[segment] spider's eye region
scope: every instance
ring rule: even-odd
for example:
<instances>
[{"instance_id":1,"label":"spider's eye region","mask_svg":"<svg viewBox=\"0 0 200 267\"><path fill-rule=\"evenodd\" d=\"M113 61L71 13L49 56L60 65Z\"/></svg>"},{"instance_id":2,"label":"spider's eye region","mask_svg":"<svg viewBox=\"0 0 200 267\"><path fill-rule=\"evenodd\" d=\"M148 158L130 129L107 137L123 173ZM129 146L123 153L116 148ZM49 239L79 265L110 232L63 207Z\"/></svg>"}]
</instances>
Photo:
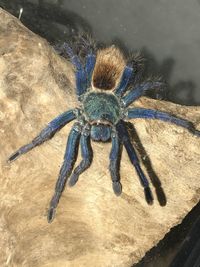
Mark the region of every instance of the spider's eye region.
<instances>
[{"instance_id":1,"label":"spider's eye region","mask_svg":"<svg viewBox=\"0 0 200 267\"><path fill-rule=\"evenodd\" d=\"M85 116L88 121L93 124L94 123L112 124L113 125L117 123L120 118L121 110L119 102L117 98L117 97L112 94L103 93L97 92L92 92L88 94L84 97L83 103L83 107Z\"/></svg>"}]
</instances>

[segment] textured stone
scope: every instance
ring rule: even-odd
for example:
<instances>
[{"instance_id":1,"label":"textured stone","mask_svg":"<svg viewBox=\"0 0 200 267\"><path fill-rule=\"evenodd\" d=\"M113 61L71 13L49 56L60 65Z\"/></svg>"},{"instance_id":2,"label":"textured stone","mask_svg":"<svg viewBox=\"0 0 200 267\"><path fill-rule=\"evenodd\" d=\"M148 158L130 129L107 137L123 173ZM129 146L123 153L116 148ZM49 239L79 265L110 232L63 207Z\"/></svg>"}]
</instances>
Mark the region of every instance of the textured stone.
<instances>
[{"instance_id":1,"label":"textured stone","mask_svg":"<svg viewBox=\"0 0 200 267\"><path fill-rule=\"evenodd\" d=\"M51 120L62 112L77 105L74 90L74 75L72 66L64 59L58 56L46 41L26 29L18 20L0 9L0 153L0 234L0 266L9 266L64 267L71 266L122 267L130 266L142 258L146 252L155 245L172 227L181 222L184 217L199 200L200 192L199 188L200 180L200 140L182 128L164 122L147 120L132 120L138 134L137 139L130 123L130 131L135 139L134 144L142 156L142 167L147 175L154 182L151 186L155 198L154 205L148 206L144 199L143 192L134 169L131 164L124 149L123 150L120 169L123 192L120 197L116 197L113 192L108 169L110 143L92 143L94 158L91 167L82 175L76 186L72 188L66 187L58 207L55 219L52 224L47 224L46 213L54 188L60 166L62 161L67 138L72 122L55 135L53 139L38 147L11 164L5 162L9 155L18 148L31 140ZM164 110L191 120L200 130L200 108L179 106L171 103L143 98L134 105L143 107ZM162 198L162 191L155 177L160 179L167 201L165 207ZM156 195L156 187L161 196L161 206Z\"/></svg>"}]
</instances>

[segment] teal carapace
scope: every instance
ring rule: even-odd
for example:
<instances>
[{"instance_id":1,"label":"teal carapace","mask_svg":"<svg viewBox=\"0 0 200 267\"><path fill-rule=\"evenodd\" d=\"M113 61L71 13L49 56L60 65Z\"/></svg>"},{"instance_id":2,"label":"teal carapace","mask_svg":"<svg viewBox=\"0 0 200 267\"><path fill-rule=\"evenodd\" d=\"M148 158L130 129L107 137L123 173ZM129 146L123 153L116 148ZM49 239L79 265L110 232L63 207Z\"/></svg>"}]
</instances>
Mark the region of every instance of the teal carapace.
<instances>
[{"instance_id":1,"label":"teal carapace","mask_svg":"<svg viewBox=\"0 0 200 267\"><path fill-rule=\"evenodd\" d=\"M119 121L120 117L120 106L119 101L115 95L101 92L91 92L85 96L83 103L84 112L86 116L86 118L89 122L100 123L106 123L114 125Z\"/></svg>"}]
</instances>

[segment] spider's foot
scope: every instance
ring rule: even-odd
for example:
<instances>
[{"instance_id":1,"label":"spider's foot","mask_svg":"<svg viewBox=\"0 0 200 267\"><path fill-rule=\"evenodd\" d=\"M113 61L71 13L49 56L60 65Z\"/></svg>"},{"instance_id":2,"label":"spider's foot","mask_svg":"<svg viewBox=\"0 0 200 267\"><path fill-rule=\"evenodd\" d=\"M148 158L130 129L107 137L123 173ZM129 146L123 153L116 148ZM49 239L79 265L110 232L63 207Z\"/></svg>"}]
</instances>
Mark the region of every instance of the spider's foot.
<instances>
[{"instance_id":1,"label":"spider's foot","mask_svg":"<svg viewBox=\"0 0 200 267\"><path fill-rule=\"evenodd\" d=\"M113 182L112 184L113 190L116 196L119 196L122 192L122 186L120 182Z\"/></svg>"},{"instance_id":2,"label":"spider's foot","mask_svg":"<svg viewBox=\"0 0 200 267\"><path fill-rule=\"evenodd\" d=\"M21 154L19 151L14 152L10 157L9 157L7 161L9 162L7 163L10 163L17 159Z\"/></svg>"},{"instance_id":3,"label":"spider's foot","mask_svg":"<svg viewBox=\"0 0 200 267\"><path fill-rule=\"evenodd\" d=\"M145 198L148 204L151 205L153 204L153 197L150 187L148 187L144 188L144 190Z\"/></svg>"},{"instance_id":4,"label":"spider's foot","mask_svg":"<svg viewBox=\"0 0 200 267\"><path fill-rule=\"evenodd\" d=\"M77 176L74 172L70 178L68 185L71 187L75 185L77 183L79 176L78 178L78 174Z\"/></svg>"},{"instance_id":5,"label":"spider's foot","mask_svg":"<svg viewBox=\"0 0 200 267\"><path fill-rule=\"evenodd\" d=\"M47 217L48 223L51 223L53 220L55 216L56 208L57 206L62 192L60 191L56 191L52 199L51 198L50 207L48 211Z\"/></svg>"},{"instance_id":6,"label":"spider's foot","mask_svg":"<svg viewBox=\"0 0 200 267\"><path fill-rule=\"evenodd\" d=\"M50 207L48 211L47 218L48 223L51 223L53 220L55 216L56 208L52 207Z\"/></svg>"}]
</instances>

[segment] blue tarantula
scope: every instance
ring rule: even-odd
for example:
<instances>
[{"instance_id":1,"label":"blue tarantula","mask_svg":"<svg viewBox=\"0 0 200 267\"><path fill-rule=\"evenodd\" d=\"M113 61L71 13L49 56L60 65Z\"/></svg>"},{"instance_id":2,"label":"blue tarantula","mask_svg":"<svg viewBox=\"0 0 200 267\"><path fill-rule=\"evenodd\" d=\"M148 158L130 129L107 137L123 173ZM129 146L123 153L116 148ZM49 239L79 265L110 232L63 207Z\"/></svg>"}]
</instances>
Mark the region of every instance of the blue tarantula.
<instances>
[{"instance_id":1,"label":"blue tarantula","mask_svg":"<svg viewBox=\"0 0 200 267\"><path fill-rule=\"evenodd\" d=\"M78 55L67 45L64 46L71 61L75 67L76 87L76 92L80 105L74 109L66 111L54 119L28 144L20 148L9 157L8 161L11 162L32 149L53 137L55 133L72 120L76 120L69 134L63 163L61 167L55 188L55 192L51 200L47 216L48 222L52 221L54 217L56 208L68 178L71 175L69 182L70 187L75 185L78 180L80 174L84 172L90 165L92 161L92 149L90 144L90 140L101 142L112 141L109 169L114 193L118 196L122 193L122 186L120 182L119 165L120 148L124 145L131 162L134 166L144 191L145 198L148 204L153 203L153 198L149 183L140 166L139 160L135 150L131 142L129 134L125 124L125 120L140 118L151 119L158 119L164 121L170 122L187 129L194 135L200 136L200 131L198 131L190 121L175 116L167 113L155 110L142 108L128 108L133 102L142 96L148 90L158 88L164 85L161 81L152 81L138 82L138 73L135 67L128 64L123 54L117 47L113 46L97 50L96 53L90 51L85 58L84 64ZM75 162L77 156L79 143L81 148L82 160L72 173ZM130 85L132 79L134 87L127 91L127 89Z\"/></svg>"}]
</instances>

